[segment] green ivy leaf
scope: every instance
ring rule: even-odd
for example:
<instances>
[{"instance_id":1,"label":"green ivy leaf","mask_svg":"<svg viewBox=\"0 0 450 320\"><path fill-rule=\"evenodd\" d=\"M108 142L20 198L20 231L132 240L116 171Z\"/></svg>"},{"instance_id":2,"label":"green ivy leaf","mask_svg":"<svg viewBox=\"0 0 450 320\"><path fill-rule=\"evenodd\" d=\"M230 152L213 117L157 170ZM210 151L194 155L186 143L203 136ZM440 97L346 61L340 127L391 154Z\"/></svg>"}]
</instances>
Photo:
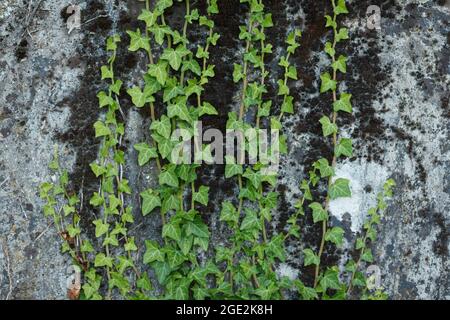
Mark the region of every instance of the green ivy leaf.
<instances>
[{"instance_id":1,"label":"green ivy leaf","mask_svg":"<svg viewBox=\"0 0 450 320\"><path fill-rule=\"evenodd\" d=\"M110 70L108 66L101 66L101 78L102 80L107 79L113 79L113 72Z\"/></svg>"},{"instance_id":2,"label":"green ivy leaf","mask_svg":"<svg viewBox=\"0 0 450 320\"><path fill-rule=\"evenodd\" d=\"M338 276L338 272L337 268L332 268L327 270L323 276L320 281L320 284L324 292L328 289L332 289L339 290L340 288L340 284Z\"/></svg>"},{"instance_id":3,"label":"green ivy leaf","mask_svg":"<svg viewBox=\"0 0 450 320\"><path fill-rule=\"evenodd\" d=\"M164 284L165 283L167 278L171 272L172 270L168 262L162 261L156 261L152 263L152 266L155 272L156 276L157 279L160 284Z\"/></svg>"},{"instance_id":4,"label":"green ivy leaf","mask_svg":"<svg viewBox=\"0 0 450 320\"><path fill-rule=\"evenodd\" d=\"M285 100L282 105L281 110L282 112L292 114L294 113L293 101L293 97L291 96L287 96Z\"/></svg>"},{"instance_id":5,"label":"green ivy leaf","mask_svg":"<svg viewBox=\"0 0 450 320\"><path fill-rule=\"evenodd\" d=\"M194 193L193 200L205 206L208 204L209 198L209 187L203 186L202 185L199 189L199 191Z\"/></svg>"},{"instance_id":6,"label":"green ivy leaf","mask_svg":"<svg viewBox=\"0 0 450 320\"><path fill-rule=\"evenodd\" d=\"M202 72L201 68L198 62L194 59L188 59L190 60L186 60L181 64L183 64L182 71L186 71L188 70L194 73L195 75L200 76L201 76Z\"/></svg>"},{"instance_id":7,"label":"green ivy leaf","mask_svg":"<svg viewBox=\"0 0 450 320\"><path fill-rule=\"evenodd\" d=\"M335 244L339 247L342 246L343 240L344 231L342 228L338 227L332 227L334 228L330 229L326 232L325 239L327 241L331 242Z\"/></svg>"},{"instance_id":8,"label":"green ivy leaf","mask_svg":"<svg viewBox=\"0 0 450 320\"><path fill-rule=\"evenodd\" d=\"M321 93L323 93L329 91L336 91L337 82L334 80L332 80L331 76L328 72L326 73L325 73L320 76L321 80L321 90L320 88Z\"/></svg>"},{"instance_id":9,"label":"green ivy leaf","mask_svg":"<svg viewBox=\"0 0 450 320\"><path fill-rule=\"evenodd\" d=\"M341 55L340 55L337 60L332 63L333 70L336 71L338 70L343 73L346 73L347 69L346 63L347 59L345 56Z\"/></svg>"},{"instance_id":10,"label":"green ivy leaf","mask_svg":"<svg viewBox=\"0 0 450 320\"><path fill-rule=\"evenodd\" d=\"M326 42L325 47L325 51L330 57L334 57L336 53L335 49L332 44L331 42Z\"/></svg>"},{"instance_id":11,"label":"green ivy leaf","mask_svg":"<svg viewBox=\"0 0 450 320\"><path fill-rule=\"evenodd\" d=\"M340 99L333 103L333 107L335 112L342 111L349 113L353 112L352 111L352 106L351 101L352 95L347 93L343 93L340 95Z\"/></svg>"},{"instance_id":12,"label":"green ivy leaf","mask_svg":"<svg viewBox=\"0 0 450 320\"><path fill-rule=\"evenodd\" d=\"M98 121L94 123L95 132L95 136L96 138L104 136L107 136L111 134L111 130L102 122L100 121Z\"/></svg>"},{"instance_id":13,"label":"green ivy leaf","mask_svg":"<svg viewBox=\"0 0 450 320\"><path fill-rule=\"evenodd\" d=\"M174 170L174 168L173 166L169 166L167 169L160 173L159 177L159 181L160 185L164 185L165 184L172 187L176 187L175 188L179 186L178 178Z\"/></svg>"},{"instance_id":14,"label":"green ivy leaf","mask_svg":"<svg viewBox=\"0 0 450 320\"><path fill-rule=\"evenodd\" d=\"M243 72L243 69L242 65L238 64L234 64L233 81L236 83L243 79L245 76Z\"/></svg>"},{"instance_id":15,"label":"green ivy leaf","mask_svg":"<svg viewBox=\"0 0 450 320\"><path fill-rule=\"evenodd\" d=\"M337 6L336 6L334 11L336 14L337 15L341 14L345 14L349 13L345 3L345 0L338 0L338 2Z\"/></svg>"},{"instance_id":16,"label":"green ivy leaf","mask_svg":"<svg viewBox=\"0 0 450 320\"><path fill-rule=\"evenodd\" d=\"M161 207L161 201L159 197L152 189L148 189L148 190L141 192L140 195L141 196L143 200L142 207L142 212L143 216L145 216L152 212L156 207Z\"/></svg>"},{"instance_id":17,"label":"green ivy leaf","mask_svg":"<svg viewBox=\"0 0 450 320\"><path fill-rule=\"evenodd\" d=\"M172 223L168 223L163 226L162 236L166 238L170 238L176 241L180 241L181 239L181 232L180 227L176 224Z\"/></svg>"},{"instance_id":18,"label":"green ivy leaf","mask_svg":"<svg viewBox=\"0 0 450 320\"><path fill-rule=\"evenodd\" d=\"M144 9L143 9L141 14L138 16L138 20L144 21L146 24L147 28L149 28L153 26L157 21L158 17L160 16L160 12L159 12L156 10L152 12L148 10Z\"/></svg>"},{"instance_id":19,"label":"green ivy leaf","mask_svg":"<svg viewBox=\"0 0 450 320\"><path fill-rule=\"evenodd\" d=\"M314 223L321 222L319 221L324 221L328 220L328 214L326 210L324 209L320 203L314 202L309 205L313 212L313 219Z\"/></svg>"},{"instance_id":20,"label":"green ivy leaf","mask_svg":"<svg viewBox=\"0 0 450 320\"><path fill-rule=\"evenodd\" d=\"M193 235L200 238L209 238L209 231L207 225L204 224L201 220L202 219L197 219L193 222L188 222L186 226L186 232L187 236Z\"/></svg>"},{"instance_id":21,"label":"green ivy leaf","mask_svg":"<svg viewBox=\"0 0 450 320\"><path fill-rule=\"evenodd\" d=\"M108 266L106 267L112 268L113 264L113 262L111 257L107 257L104 253L98 253L95 258L94 265L96 267L103 267Z\"/></svg>"},{"instance_id":22,"label":"green ivy leaf","mask_svg":"<svg viewBox=\"0 0 450 320\"><path fill-rule=\"evenodd\" d=\"M246 214L241 224L240 229L241 230L246 230L258 228L259 230L259 220L257 214L254 210L246 208L245 210Z\"/></svg>"},{"instance_id":23,"label":"green ivy leaf","mask_svg":"<svg viewBox=\"0 0 450 320\"><path fill-rule=\"evenodd\" d=\"M168 77L168 73L167 68L168 64L165 60L160 60L157 64L153 64L149 65L148 72L151 76L155 77L158 82L163 86L164 86Z\"/></svg>"},{"instance_id":24,"label":"green ivy leaf","mask_svg":"<svg viewBox=\"0 0 450 320\"><path fill-rule=\"evenodd\" d=\"M80 251L85 253L89 253L94 251L94 249L91 243L87 240L83 240L82 245L80 247Z\"/></svg>"},{"instance_id":25,"label":"green ivy leaf","mask_svg":"<svg viewBox=\"0 0 450 320\"><path fill-rule=\"evenodd\" d=\"M338 33L336 34L335 38L336 42L341 42L339 41L344 40L349 39L348 30L347 28L340 28Z\"/></svg>"},{"instance_id":26,"label":"green ivy leaf","mask_svg":"<svg viewBox=\"0 0 450 320\"><path fill-rule=\"evenodd\" d=\"M225 177L228 179L234 176L243 174L243 166L235 163L234 158L233 160L229 157L227 155L226 160L225 173Z\"/></svg>"},{"instance_id":27,"label":"green ivy leaf","mask_svg":"<svg viewBox=\"0 0 450 320\"><path fill-rule=\"evenodd\" d=\"M303 252L305 255L304 262L304 266L315 265L319 265L320 263L320 259L311 249L307 248L308 249L304 249Z\"/></svg>"},{"instance_id":28,"label":"green ivy leaf","mask_svg":"<svg viewBox=\"0 0 450 320\"><path fill-rule=\"evenodd\" d=\"M141 143L134 145L134 149L138 151L138 162L139 166L143 166L150 161L150 159L158 158L158 154L156 148L152 147L145 143Z\"/></svg>"},{"instance_id":29,"label":"green ivy leaf","mask_svg":"<svg viewBox=\"0 0 450 320\"><path fill-rule=\"evenodd\" d=\"M332 200L334 200L338 198L347 197L351 197L351 193L349 185L349 180L341 178L339 178L330 186L329 191L329 195Z\"/></svg>"},{"instance_id":30,"label":"green ivy leaf","mask_svg":"<svg viewBox=\"0 0 450 320\"><path fill-rule=\"evenodd\" d=\"M157 261L164 262L164 255L160 249L158 243L155 241L147 240L145 241L146 251L143 258L144 263L147 264Z\"/></svg>"},{"instance_id":31,"label":"green ivy leaf","mask_svg":"<svg viewBox=\"0 0 450 320\"><path fill-rule=\"evenodd\" d=\"M138 249L135 243L135 241L134 237L129 237L127 241L124 246L125 251L137 251Z\"/></svg>"},{"instance_id":32,"label":"green ivy leaf","mask_svg":"<svg viewBox=\"0 0 450 320\"><path fill-rule=\"evenodd\" d=\"M323 135L326 137L338 132L338 128L336 124L332 123L328 116L324 116L318 121L321 123L322 127Z\"/></svg>"},{"instance_id":33,"label":"green ivy leaf","mask_svg":"<svg viewBox=\"0 0 450 320\"><path fill-rule=\"evenodd\" d=\"M151 123L150 129L155 131L164 138L169 139L171 135L172 131L171 130L171 126L170 119L165 115L164 115L158 120Z\"/></svg>"},{"instance_id":34,"label":"green ivy leaf","mask_svg":"<svg viewBox=\"0 0 450 320\"><path fill-rule=\"evenodd\" d=\"M150 51L149 39L145 35L141 35L141 33L140 29L137 29L136 32L131 31L127 31L127 33L130 37L130 42L129 51L133 51L134 52L142 48L143 49L147 51Z\"/></svg>"},{"instance_id":35,"label":"green ivy leaf","mask_svg":"<svg viewBox=\"0 0 450 320\"><path fill-rule=\"evenodd\" d=\"M102 236L108 232L109 228L109 224L107 223L102 223L104 222L100 219L98 219L92 222L96 226L95 231L95 236L98 238Z\"/></svg>"},{"instance_id":36,"label":"green ivy leaf","mask_svg":"<svg viewBox=\"0 0 450 320\"><path fill-rule=\"evenodd\" d=\"M136 283L137 287L142 290L145 291L150 291L154 288L153 287L147 273L143 273Z\"/></svg>"},{"instance_id":37,"label":"green ivy leaf","mask_svg":"<svg viewBox=\"0 0 450 320\"><path fill-rule=\"evenodd\" d=\"M94 193L90 200L90 204L95 207L101 206L104 202L104 199L96 192L94 192Z\"/></svg>"},{"instance_id":38,"label":"green ivy leaf","mask_svg":"<svg viewBox=\"0 0 450 320\"><path fill-rule=\"evenodd\" d=\"M172 118L176 116L182 120L189 122L193 122L190 114L185 104L181 102L174 104L168 106L168 114L169 118Z\"/></svg>"},{"instance_id":39,"label":"green ivy leaf","mask_svg":"<svg viewBox=\"0 0 450 320\"><path fill-rule=\"evenodd\" d=\"M249 180L256 189L259 188L259 187L261 183L261 176L259 172L255 172L249 168L248 167L243 175L243 177Z\"/></svg>"},{"instance_id":40,"label":"green ivy leaf","mask_svg":"<svg viewBox=\"0 0 450 320\"><path fill-rule=\"evenodd\" d=\"M168 61L170 65L175 71L179 71L182 61L183 57L187 55L189 52L183 45L179 45L176 49L170 48L166 48L161 56L161 59Z\"/></svg>"},{"instance_id":41,"label":"green ivy leaf","mask_svg":"<svg viewBox=\"0 0 450 320\"><path fill-rule=\"evenodd\" d=\"M106 168L97 164L97 163L94 162L90 164L90 168L97 178L106 173Z\"/></svg>"},{"instance_id":42,"label":"green ivy leaf","mask_svg":"<svg viewBox=\"0 0 450 320\"><path fill-rule=\"evenodd\" d=\"M324 158L321 158L323 159L319 159L315 164L314 162L314 168L319 170L322 178L326 178L334 175L334 169L329 164L328 160Z\"/></svg>"},{"instance_id":43,"label":"green ivy leaf","mask_svg":"<svg viewBox=\"0 0 450 320\"><path fill-rule=\"evenodd\" d=\"M233 222L237 224L239 220L239 216L236 209L231 202L227 201L225 201L222 206L222 208L220 217L220 221L231 222Z\"/></svg>"},{"instance_id":44,"label":"green ivy leaf","mask_svg":"<svg viewBox=\"0 0 450 320\"><path fill-rule=\"evenodd\" d=\"M114 101L111 96L107 95L104 91L100 91L97 95L97 97L99 101L99 107L101 108L108 105L112 105L114 102Z\"/></svg>"},{"instance_id":45,"label":"green ivy leaf","mask_svg":"<svg viewBox=\"0 0 450 320\"><path fill-rule=\"evenodd\" d=\"M335 149L335 155L337 158L343 155L347 157L351 157L353 155L352 140L347 138L341 138L339 142Z\"/></svg>"},{"instance_id":46,"label":"green ivy leaf","mask_svg":"<svg viewBox=\"0 0 450 320\"><path fill-rule=\"evenodd\" d=\"M373 256L371 250L372 249L365 249L363 255L362 253L361 259L366 262L371 263L374 261Z\"/></svg>"},{"instance_id":47,"label":"green ivy leaf","mask_svg":"<svg viewBox=\"0 0 450 320\"><path fill-rule=\"evenodd\" d=\"M164 12L164 10L169 8L173 6L173 1L171 0L158 0L158 2L156 4L155 8L161 12Z\"/></svg>"},{"instance_id":48,"label":"green ivy leaf","mask_svg":"<svg viewBox=\"0 0 450 320\"><path fill-rule=\"evenodd\" d=\"M199 109L199 117L200 117L206 114L209 115L218 115L218 113L216 109L211 104L207 102L203 102L202 106Z\"/></svg>"},{"instance_id":49,"label":"green ivy leaf","mask_svg":"<svg viewBox=\"0 0 450 320\"><path fill-rule=\"evenodd\" d=\"M132 99L132 102L136 107L141 108L144 106L147 101L147 96L144 91L143 93L140 88L136 86L133 87L127 90L128 96L129 94Z\"/></svg>"}]
</instances>

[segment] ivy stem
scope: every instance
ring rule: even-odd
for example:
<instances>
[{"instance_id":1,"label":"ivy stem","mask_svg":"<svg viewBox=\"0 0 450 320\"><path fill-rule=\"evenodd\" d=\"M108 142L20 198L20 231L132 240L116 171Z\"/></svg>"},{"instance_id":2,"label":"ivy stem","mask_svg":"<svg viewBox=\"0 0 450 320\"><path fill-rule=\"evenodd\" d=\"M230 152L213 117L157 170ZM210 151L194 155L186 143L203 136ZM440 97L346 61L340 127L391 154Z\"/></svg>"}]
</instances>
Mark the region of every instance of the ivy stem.
<instances>
[{"instance_id":1,"label":"ivy stem","mask_svg":"<svg viewBox=\"0 0 450 320\"><path fill-rule=\"evenodd\" d=\"M284 85L287 86L288 80L288 67L285 67L285 72ZM281 111L280 115L279 116L279 122L281 122L284 115L284 111ZM288 52L286 58L287 61L289 61L291 54L292 53ZM287 95L284 95L283 100L283 105L286 101L287 97Z\"/></svg>"},{"instance_id":2,"label":"ivy stem","mask_svg":"<svg viewBox=\"0 0 450 320\"><path fill-rule=\"evenodd\" d=\"M353 281L361 263L362 257L364 254L366 248L367 238L368 240L368 235L367 230L363 239L363 243L364 245L360 250L359 256L355 266L354 272L352 272L352 274L350 278L350 280L347 291L347 296L350 294L353 286Z\"/></svg>"},{"instance_id":3,"label":"ivy stem","mask_svg":"<svg viewBox=\"0 0 450 320\"><path fill-rule=\"evenodd\" d=\"M151 121L154 122L156 121L155 110L154 103L152 102L150 102L150 111ZM150 64L154 65L154 62L152 50L151 41L149 40L149 45L148 56ZM156 162L158 170L161 171L161 164L159 156L159 153L157 159L156 157ZM146 0L146 9L148 10L150 9L150 5L149 0ZM149 32L147 27L146 26L145 31L146 37L149 39Z\"/></svg>"},{"instance_id":4,"label":"ivy stem","mask_svg":"<svg viewBox=\"0 0 450 320\"><path fill-rule=\"evenodd\" d=\"M242 121L244 117L245 107L245 97L248 85L248 62L245 58L245 55L249 52L251 44L251 38L249 39L247 39L245 48L243 74L244 74L242 94L241 97L239 113L239 121ZM250 15L248 25L248 31L251 37L251 33L253 29L253 21ZM243 203L243 199L241 196L239 200L238 211L238 215L239 217L242 210ZM239 189L241 190L243 186L242 175L238 175L238 179ZM239 162L240 164L244 163L245 157L245 152L240 152L241 158Z\"/></svg>"},{"instance_id":5,"label":"ivy stem","mask_svg":"<svg viewBox=\"0 0 450 320\"><path fill-rule=\"evenodd\" d=\"M188 20L185 16L185 18L182 35L184 40L187 36ZM190 0L187 0L185 1L186 5L186 16L190 15ZM182 70L181 72L180 81L182 88L184 85L185 75L185 71ZM185 57L183 57L183 62L185 59Z\"/></svg>"},{"instance_id":6,"label":"ivy stem","mask_svg":"<svg viewBox=\"0 0 450 320\"><path fill-rule=\"evenodd\" d=\"M325 242L325 238L327 230L327 220L322 221L322 237L318 255L319 259L319 263L315 269L315 274L314 287L316 287L318 283L319 274L320 270L320 260L322 256L324 250ZM332 142L333 150L332 167L334 172L337 160L334 150L337 144L337 132L334 132ZM337 41L337 37L336 22L333 29L334 35L333 45L332 45L334 52L336 47ZM337 18L335 0L332 0L332 4L334 13L333 21L337 22ZM325 202L325 211L329 212L328 211L330 202L330 198L328 194L327 194ZM333 109L332 117L332 121L333 125L336 125L337 117L337 113ZM332 184L332 180L333 176L331 175L328 179L328 185L327 190L329 190ZM337 82L337 72L333 67L333 81ZM333 103L337 101L337 95L336 88L333 92ZM335 53L332 57L333 65L336 60Z\"/></svg>"}]
</instances>

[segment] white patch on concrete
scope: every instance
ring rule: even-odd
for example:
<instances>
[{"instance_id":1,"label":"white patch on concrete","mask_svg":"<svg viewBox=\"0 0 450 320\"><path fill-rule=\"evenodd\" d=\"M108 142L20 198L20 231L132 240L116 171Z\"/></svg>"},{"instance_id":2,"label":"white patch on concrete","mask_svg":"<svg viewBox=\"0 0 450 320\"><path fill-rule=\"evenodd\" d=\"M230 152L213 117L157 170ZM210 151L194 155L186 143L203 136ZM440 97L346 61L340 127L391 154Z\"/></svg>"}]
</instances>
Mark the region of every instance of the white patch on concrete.
<instances>
[{"instance_id":1,"label":"white patch on concrete","mask_svg":"<svg viewBox=\"0 0 450 320\"><path fill-rule=\"evenodd\" d=\"M350 186L352 193L352 198L339 198L330 202L330 214L342 222L345 214L348 213L351 218L351 230L356 233L362 228L368 209L376 205L376 194L381 190L384 183L389 177L389 173L387 172L386 168L375 163L361 162L347 162L338 164L336 170L336 178L344 178L350 180ZM363 189L369 185L373 190L369 193Z\"/></svg>"},{"instance_id":2,"label":"white patch on concrete","mask_svg":"<svg viewBox=\"0 0 450 320\"><path fill-rule=\"evenodd\" d=\"M281 263L278 267L277 272L280 277L286 277L292 280L298 279L298 271L287 264L285 263Z\"/></svg>"}]
</instances>

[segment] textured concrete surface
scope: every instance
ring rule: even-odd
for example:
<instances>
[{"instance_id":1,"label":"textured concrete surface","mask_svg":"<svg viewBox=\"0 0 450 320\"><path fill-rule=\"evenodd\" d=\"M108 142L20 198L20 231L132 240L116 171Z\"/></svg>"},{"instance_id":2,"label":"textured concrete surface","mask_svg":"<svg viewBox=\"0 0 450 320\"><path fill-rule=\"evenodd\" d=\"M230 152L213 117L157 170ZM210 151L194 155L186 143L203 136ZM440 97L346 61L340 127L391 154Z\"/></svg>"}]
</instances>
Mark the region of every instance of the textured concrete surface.
<instances>
[{"instance_id":1,"label":"textured concrete surface","mask_svg":"<svg viewBox=\"0 0 450 320\"><path fill-rule=\"evenodd\" d=\"M331 203L333 223L345 227L349 247L360 227L366 211L375 202L375 195L386 178L394 176L399 186L382 223L379 240L373 245L376 264L381 269L382 285L393 299L450 299L449 258L450 180L450 91L450 1L371 0L350 2L350 13L343 23L349 27L351 40L338 49L349 56L349 70L341 86L352 92L355 114L339 119L346 133L355 140L355 157L339 164L337 175L351 179L354 198ZM73 189L88 194L96 189L96 182L87 165L96 157L97 147L91 126L100 116L95 95L102 86L98 69L105 61L104 40L109 34L137 27L136 17L140 7L137 1L71 1L82 6L82 27L67 35L65 8L70 4L64 0L2 0L0 6L0 299L64 299L70 259L60 253L58 237L41 213L42 203L37 194L38 184L52 178L47 167L55 144L62 150L62 160L72 172ZM296 114L286 120L290 153L283 160L279 190L282 196L272 229L282 229L290 213L294 211L292 204L299 195L298 184L314 160L330 153L330 148L321 137L318 119L329 110L329 104L318 92L320 71L328 64L323 50L326 34L323 17L330 8L327 0L264 1L278 23L268 34L269 41L277 48L283 45L283 35L295 27L304 30L301 49L295 58L300 80L292 85L296 100ZM218 78L209 86L207 97L220 110L220 118L208 119L205 127L224 128L228 111L236 108L239 88L231 82L232 62L239 58L242 47L237 38L239 24L243 23L244 11L237 6L237 0L219 1L221 12L216 21L222 39L212 53ZM223 200L235 197L236 187L233 181L224 180L222 166L208 166L201 169L201 180L212 188L211 203L203 212L211 228L214 242L221 243L225 229L217 222L217 209ZM282 275L299 276L308 281L310 271L302 268L301 250L304 242L317 247L319 230L306 221L302 225L303 242L289 243L290 260L278 268ZM146 59L141 55L128 53L124 36L119 55L117 73L127 86L137 82ZM136 192L133 197L134 207L138 207L138 191L153 183L152 168L136 168L136 153L129 147L127 172ZM144 115L132 108L127 97L122 96L122 105L127 111L128 145L141 141L147 133ZM137 227L133 232L141 239L158 237L160 224L156 216L141 218L136 211ZM366 10L371 4L381 7L381 30L368 30ZM349 254L330 247L326 250L326 262L333 263ZM276 79L280 72L276 63L282 51L277 51L270 59L270 69ZM178 27L183 8L179 5L168 19ZM92 216L87 205L82 214L86 226ZM190 35L192 43L202 40L195 29Z\"/></svg>"}]
</instances>

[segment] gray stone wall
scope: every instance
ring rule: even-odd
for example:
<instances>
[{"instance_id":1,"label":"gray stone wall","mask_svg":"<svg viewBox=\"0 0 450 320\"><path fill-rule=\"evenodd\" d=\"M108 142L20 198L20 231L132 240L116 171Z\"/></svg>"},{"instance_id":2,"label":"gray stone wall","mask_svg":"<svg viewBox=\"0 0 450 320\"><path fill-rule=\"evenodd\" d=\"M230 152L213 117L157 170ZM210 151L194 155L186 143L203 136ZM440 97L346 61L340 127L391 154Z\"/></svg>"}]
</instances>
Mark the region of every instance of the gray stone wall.
<instances>
[{"instance_id":1,"label":"gray stone wall","mask_svg":"<svg viewBox=\"0 0 450 320\"><path fill-rule=\"evenodd\" d=\"M398 185L382 224L379 240L373 245L376 263L381 271L382 284L392 299L450 299L449 259L450 181L450 91L450 2L443 0L378 0L354 1L349 4L350 13L343 23L349 27L351 40L338 49L349 56L349 70L342 84L353 96L355 114L341 119L345 134L353 138L356 149L354 158L338 164L337 175L351 179L353 197L331 203L332 223L344 226L349 247L360 227L366 211L372 204L385 179L394 177ZM64 0L2 0L0 5L0 299L64 299L71 260L60 253L59 239L51 225L42 215L42 203L36 190L40 183L53 178L47 167L55 145L59 147L62 162L70 169L73 189L87 197L97 185L87 165L96 158L97 148L92 126L100 115L95 94L103 86L98 69L107 60L103 43L108 35L137 27L136 17L141 7L139 1L76 0L71 3L81 5L82 27L68 34L65 9L70 3ZM326 35L323 16L330 8L327 0L266 0L266 4L278 23L267 35L274 48L282 48L285 33L294 28L301 28L304 33L300 50L294 59L299 72L299 79L293 86L296 102L296 113L287 119L285 129L288 133L289 155L284 158L278 190L281 194L281 201L271 229L282 229L299 193L298 185L313 161L331 151L320 135L319 118L330 109L327 101L318 94L320 72L328 64L323 49ZM221 13L215 20L222 38L212 53L217 77L208 90L208 98L220 111L220 117L207 123L209 127L225 128L226 114L237 107L239 87L231 82L232 65L242 51L237 28L244 20L244 11L239 9L237 0L219 0ZM202 167L200 179L211 187L211 203L203 212L211 228L214 243L222 243L223 231L217 221L217 209L222 201L237 196L234 182L224 180L222 166ZM146 57L126 51L127 36L123 36L116 72L127 86L137 83ZM279 266L279 273L293 276L303 274L301 255L302 243L318 244L318 230L304 227L303 242L289 243L290 260ZM121 102L127 114L127 140L129 147L147 135L145 115L137 112L124 94ZM133 201L138 209L138 191L154 183L152 168L140 169L136 166L136 154L130 147L127 153L128 163L127 172L134 189ZM137 227L133 232L141 239L158 237L161 225L156 216L141 218L136 210ZM377 4L381 9L381 31L367 28L367 7ZM327 248L327 261L336 262L350 253ZM175 26L179 25L184 6L178 6L168 18ZM275 75L281 73L276 63L281 52L276 50L270 60L270 70ZM92 214L86 205L83 216L88 234L93 231L88 227ZM194 29L189 36L192 42L201 41L201 35Z\"/></svg>"}]
</instances>

